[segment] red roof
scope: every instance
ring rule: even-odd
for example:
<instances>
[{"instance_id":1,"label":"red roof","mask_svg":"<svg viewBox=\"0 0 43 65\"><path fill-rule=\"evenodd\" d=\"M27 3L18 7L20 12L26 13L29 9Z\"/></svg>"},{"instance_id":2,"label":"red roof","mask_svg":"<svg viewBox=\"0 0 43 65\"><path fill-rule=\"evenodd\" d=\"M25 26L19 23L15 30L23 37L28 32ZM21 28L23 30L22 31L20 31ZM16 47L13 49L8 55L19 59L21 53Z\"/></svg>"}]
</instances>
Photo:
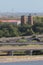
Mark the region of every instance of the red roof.
<instances>
[{"instance_id":1,"label":"red roof","mask_svg":"<svg viewBox=\"0 0 43 65\"><path fill-rule=\"evenodd\" d=\"M21 20L0 20L0 22L19 22Z\"/></svg>"}]
</instances>

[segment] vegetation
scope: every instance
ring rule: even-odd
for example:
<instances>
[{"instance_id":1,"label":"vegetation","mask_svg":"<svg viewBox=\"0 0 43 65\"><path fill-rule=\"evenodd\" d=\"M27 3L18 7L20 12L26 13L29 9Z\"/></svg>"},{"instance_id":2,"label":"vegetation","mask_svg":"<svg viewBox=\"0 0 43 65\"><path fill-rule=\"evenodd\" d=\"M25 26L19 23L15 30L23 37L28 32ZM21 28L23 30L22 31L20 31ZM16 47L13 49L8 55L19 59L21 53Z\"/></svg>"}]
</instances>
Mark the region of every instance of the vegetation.
<instances>
[{"instance_id":1,"label":"vegetation","mask_svg":"<svg viewBox=\"0 0 43 65\"><path fill-rule=\"evenodd\" d=\"M18 25L18 26L12 23L4 23L0 22L0 37L10 37L23 36L28 36L34 34L43 34L43 22L38 22L37 22L33 25L32 26L28 24ZM41 20L42 21L43 19Z\"/></svg>"},{"instance_id":2,"label":"vegetation","mask_svg":"<svg viewBox=\"0 0 43 65\"><path fill-rule=\"evenodd\" d=\"M43 34L43 22L38 23L38 22L34 24L32 28L32 29L35 33L42 34Z\"/></svg>"},{"instance_id":3,"label":"vegetation","mask_svg":"<svg viewBox=\"0 0 43 65\"><path fill-rule=\"evenodd\" d=\"M20 42L23 43L24 41L24 43L28 41L25 39L19 39L21 40L17 40L16 42Z\"/></svg>"}]
</instances>

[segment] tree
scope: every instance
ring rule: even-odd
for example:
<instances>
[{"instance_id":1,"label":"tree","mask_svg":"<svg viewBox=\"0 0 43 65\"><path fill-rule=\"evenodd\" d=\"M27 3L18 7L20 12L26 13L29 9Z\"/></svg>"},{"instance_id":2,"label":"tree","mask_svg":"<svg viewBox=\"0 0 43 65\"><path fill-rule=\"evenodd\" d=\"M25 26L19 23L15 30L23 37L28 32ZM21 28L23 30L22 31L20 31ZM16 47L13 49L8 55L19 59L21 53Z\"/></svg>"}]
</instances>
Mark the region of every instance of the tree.
<instances>
[{"instance_id":1,"label":"tree","mask_svg":"<svg viewBox=\"0 0 43 65\"><path fill-rule=\"evenodd\" d=\"M8 30L7 29L3 29L3 36L6 37L10 37L11 36Z\"/></svg>"},{"instance_id":2,"label":"tree","mask_svg":"<svg viewBox=\"0 0 43 65\"><path fill-rule=\"evenodd\" d=\"M32 28L35 33L43 33L43 22L38 23L38 22L34 24Z\"/></svg>"},{"instance_id":3,"label":"tree","mask_svg":"<svg viewBox=\"0 0 43 65\"><path fill-rule=\"evenodd\" d=\"M3 32L4 31L0 30L0 37L3 37Z\"/></svg>"}]
</instances>

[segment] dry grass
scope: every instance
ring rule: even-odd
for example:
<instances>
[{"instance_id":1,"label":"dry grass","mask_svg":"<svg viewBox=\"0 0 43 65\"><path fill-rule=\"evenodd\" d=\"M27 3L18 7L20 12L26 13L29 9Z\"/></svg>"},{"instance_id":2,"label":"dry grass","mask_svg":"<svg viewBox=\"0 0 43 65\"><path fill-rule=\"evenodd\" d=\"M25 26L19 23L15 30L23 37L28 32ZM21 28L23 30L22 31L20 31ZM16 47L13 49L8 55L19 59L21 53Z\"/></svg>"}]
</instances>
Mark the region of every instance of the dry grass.
<instances>
[{"instance_id":1,"label":"dry grass","mask_svg":"<svg viewBox=\"0 0 43 65\"><path fill-rule=\"evenodd\" d=\"M15 50L17 50L20 49L18 50L23 49L28 49L26 50L31 49L43 49L43 45L32 45L20 46L13 46L8 45L4 46L0 46L0 50L12 50L10 49Z\"/></svg>"},{"instance_id":2,"label":"dry grass","mask_svg":"<svg viewBox=\"0 0 43 65\"><path fill-rule=\"evenodd\" d=\"M36 61L43 60L43 56L0 56L0 63L4 63L11 62L19 62L32 61Z\"/></svg>"}]
</instances>

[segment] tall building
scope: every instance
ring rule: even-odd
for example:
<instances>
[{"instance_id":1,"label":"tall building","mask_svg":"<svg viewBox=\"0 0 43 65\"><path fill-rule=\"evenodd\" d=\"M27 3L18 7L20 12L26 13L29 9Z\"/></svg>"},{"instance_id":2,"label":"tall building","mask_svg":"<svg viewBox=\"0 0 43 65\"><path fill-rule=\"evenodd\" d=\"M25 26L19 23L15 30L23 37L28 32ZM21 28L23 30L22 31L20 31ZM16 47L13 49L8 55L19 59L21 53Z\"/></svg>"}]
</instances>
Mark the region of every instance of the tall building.
<instances>
[{"instance_id":1,"label":"tall building","mask_svg":"<svg viewBox=\"0 0 43 65\"><path fill-rule=\"evenodd\" d=\"M21 26L23 24L27 24L28 21L28 24L33 25L33 16L31 16L31 14L28 16L23 16L25 15L21 16Z\"/></svg>"},{"instance_id":2,"label":"tall building","mask_svg":"<svg viewBox=\"0 0 43 65\"><path fill-rule=\"evenodd\" d=\"M28 18L28 24L33 25L33 16L29 15Z\"/></svg>"},{"instance_id":3,"label":"tall building","mask_svg":"<svg viewBox=\"0 0 43 65\"><path fill-rule=\"evenodd\" d=\"M27 16L23 16L25 15L21 16L21 25L24 24L26 24L28 20L26 19L28 19Z\"/></svg>"}]
</instances>

